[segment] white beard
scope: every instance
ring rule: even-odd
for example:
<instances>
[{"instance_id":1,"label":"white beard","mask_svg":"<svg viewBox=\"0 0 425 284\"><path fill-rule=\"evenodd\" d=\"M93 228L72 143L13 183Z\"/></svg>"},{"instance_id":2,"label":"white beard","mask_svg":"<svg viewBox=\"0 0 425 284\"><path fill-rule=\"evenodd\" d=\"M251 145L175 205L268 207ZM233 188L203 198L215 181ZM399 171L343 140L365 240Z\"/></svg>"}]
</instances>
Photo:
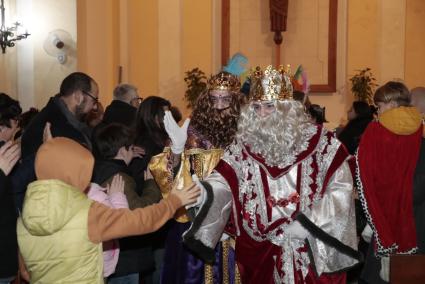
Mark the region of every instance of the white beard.
<instances>
[{"instance_id":1,"label":"white beard","mask_svg":"<svg viewBox=\"0 0 425 284\"><path fill-rule=\"evenodd\" d=\"M249 146L252 152L260 155L264 158L267 165L282 168L292 165L299 154L307 149L311 138L317 131L317 126L312 124L302 108L298 109L300 105L293 105L293 101L286 101L284 102L279 102L276 111L267 117L261 118L255 114L255 111L249 108L242 112L237 135L238 140Z\"/></svg>"}]
</instances>

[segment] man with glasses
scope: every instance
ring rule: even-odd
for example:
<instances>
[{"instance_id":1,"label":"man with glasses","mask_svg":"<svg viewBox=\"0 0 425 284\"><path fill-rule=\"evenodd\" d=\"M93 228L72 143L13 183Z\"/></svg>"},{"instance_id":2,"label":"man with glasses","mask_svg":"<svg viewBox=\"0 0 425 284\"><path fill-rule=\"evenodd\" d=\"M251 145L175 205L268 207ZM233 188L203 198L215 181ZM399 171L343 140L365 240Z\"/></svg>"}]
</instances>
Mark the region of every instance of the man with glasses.
<instances>
[{"instance_id":1,"label":"man with glasses","mask_svg":"<svg viewBox=\"0 0 425 284\"><path fill-rule=\"evenodd\" d=\"M46 122L50 122L52 135L55 137L58 136L68 137L91 149L91 135L90 130L84 122L85 116L91 111L97 109L99 92L97 83L88 75L80 72L75 72L66 77L61 84L59 94L50 99L47 105L41 110L39 115L35 118L33 123L28 128L22 138L23 157L34 154L42 143L43 132Z\"/></svg>"},{"instance_id":2,"label":"man with glasses","mask_svg":"<svg viewBox=\"0 0 425 284\"><path fill-rule=\"evenodd\" d=\"M143 99L139 97L137 88L135 86L128 84L120 84L114 89L113 96L113 100L109 106L107 106L105 112L103 120L103 124L118 123L128 126L131 126L134 122L136 116L137 110L142 100Z\"/></svg>"},{"instance_id":3,"label":"man with glasses","mask_svg":"<svg viewBox=\"0 0 425 284\"><path fill-rule=\"evenodd\" d=\"M23 194L25 194L26 186L35 179L34 166L34 161L35 155L38 149L43 142L43 134L47 123L50 123L51 132L53 137L61 136L69 138L81 144L90 150L92 149L91 138L91 130L84 121L86 115L90 112L97 109L99 89L97 83L89 75L79 72L74 72L66 77L61 84L59 93L55 96L51 98L47 104L34 119L27 128L22 137L22 162L18 167L19 176L14 179L16 181L15 190L18 195L22 195L18 203L18 207L22 207Z\"/></svg>"},{"instance_id":4,"label":"man with glasses","mask_svg":"<svg viewBox=\"0 0 425 284\"><path fill-rule=\"evenodd\" d=\"M91 98L92 107L91 110L93 111L97 111L99 103L99 98L94 95L88 91L84 91L84 90L82 91L84 95L86 95Z\"/></svg>"}]
</instances>

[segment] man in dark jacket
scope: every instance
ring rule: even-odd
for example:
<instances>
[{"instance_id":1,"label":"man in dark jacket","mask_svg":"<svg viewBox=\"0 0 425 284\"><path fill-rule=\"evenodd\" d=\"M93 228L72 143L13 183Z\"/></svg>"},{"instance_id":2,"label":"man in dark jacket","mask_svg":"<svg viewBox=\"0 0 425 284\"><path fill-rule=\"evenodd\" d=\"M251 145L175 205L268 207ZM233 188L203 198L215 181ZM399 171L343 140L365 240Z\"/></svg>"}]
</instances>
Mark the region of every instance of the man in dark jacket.
<instances>
[{"instance_id":1,"label":"man in dark jacket","mask_svg":"<svg viewBox=\"0 0 425 284\"><path fill-rule=\"evenodd\" d=\"M16 231L16 223L17 215L14 201L8 176L14 166L20 157L20 150L18 144L13 144L9 141L4 144L0 149L0 229L0 238L1 242L0 247L0 283L9 283L15 278L18 267L18 249Z\"/></svg>"},{"instance_id":2,"label":"man in dark jacket","mask_svg":"<svg viewBox=\"0 0 425 284\"><path fill-rule=\"evenodd\" d=\"M97 109L98 99L98 85L91 77L86 74L79 72L75 72L66 77L62 82L59 94L51 98L47 104L34 119L27 129L22 138L22 154L23 158L34 155L43 141L43 132L46 122L50 122L52 135L56 137L60 136L70 138L91 149L91 145L90 138L91 134L89 128L84 122L84 116L92 110Z\"/></svg>"},{"instance_id":3,"label":"man in dark jacket","mask_svg":"<svg viewBox=\"0 0 425 284\"><path fill-rule=\"evenodd\" d=\"M97 109L99 92L97 83L88 75L80 72L76 72L69 75L62 81L59 94L51 98L47 104L34 119L27 128L22 137L22 161L17 170L17 175L12 176L13 185L18 202L17 206L21 209L23 198L27 185L35 179L34 168L34 161L35 155L38 149L43 142L43 132L47 122L51 123L51 130L53 137L67 137L81 144L91 150L91 133L90 129L84 122L84 116L91 111Z\"/></svg>"},{"instance_id":4,"label":"man in dark jacket","mask_svg":"<svg viewBox=\"0 0 425 284\"><path fill-rule=\"evenodd\" d=\"M103 120L103 123L107 124L114 123L119 123L128 126L134 125L137 109L138 105L139 106L141 99L138 94L137 88L135 86L128 84L120 84L114 89L113 96L113 100L110 105L106 108Z\"/></svg>"},{"instance_id":5,"label":"man in dark jacket","mask_svg":"<svg viewBox=\"0 0 425 284\"><path fill-rule=\"evenodd\" d=\"M113 100L110 105L106 107L104 115L102 120L100 124L96 126L93 132L93 138L99 130L112 123L118 123L127 127L133 128L135 121L137 109L142 99L138 96L138 92L136 87L132 85L128 84L120 84L114 89L113 96ZM137 163L132 163L131 168L131 172L137 172L138 167ZM140 189L143 185L143 179L137 182ZM96 148L94 150L94 154L96 157L100 155L99 154ZM135 149L136 151L139 149Z\"/></svg>"}]
</instances>

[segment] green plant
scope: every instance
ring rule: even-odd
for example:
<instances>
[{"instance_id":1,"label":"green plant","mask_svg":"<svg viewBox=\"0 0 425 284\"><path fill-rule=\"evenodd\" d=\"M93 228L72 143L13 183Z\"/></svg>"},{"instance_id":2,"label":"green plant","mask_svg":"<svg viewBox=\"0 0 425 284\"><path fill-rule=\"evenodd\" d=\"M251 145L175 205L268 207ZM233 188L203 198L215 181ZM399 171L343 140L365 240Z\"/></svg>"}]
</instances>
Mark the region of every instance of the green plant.
<instances>
[{"instance_id":1,"label":"green plant","mask_svg":"<svg viewBox=\"0 0 425 284\"><path fill-rule=\"evenodd\" d=\"M185 93L185 99L188 103L188 108L193 108L198 97L204 92L207 87L207 77L206 77L204 72L198 68L195 68L191 70L184 73L187 75L185 76L184 80L187 85L187 89Z\"/></svg>"},{"instance_id":2,"label":"green plant","mask_svg":"<svg viewBox=\"0 0 425 284\"><path fill-rule=\"evenodd\" d=\"M351 84L351 91L357 100L366 102L369 104L373 104L373 96L375 87L379 85L376 84L376 79L374 78L370 68L364 68L366 69L358 70L357 74L350 78Z\"/></svg>"}]
</instances>

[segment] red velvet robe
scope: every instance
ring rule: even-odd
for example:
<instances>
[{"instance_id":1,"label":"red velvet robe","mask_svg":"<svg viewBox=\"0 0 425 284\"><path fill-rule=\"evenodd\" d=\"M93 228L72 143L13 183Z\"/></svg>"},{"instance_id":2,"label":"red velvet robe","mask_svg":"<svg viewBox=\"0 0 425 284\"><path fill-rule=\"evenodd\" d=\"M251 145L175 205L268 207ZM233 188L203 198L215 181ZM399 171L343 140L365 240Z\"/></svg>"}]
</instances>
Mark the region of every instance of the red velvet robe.
<instances>
[{"instance_id":1,"label":"red velvet robe","mask_svg":"<svg viewBox=\"0 0 425 284\"><path fill-rule=\"evenodd\" d=\"M233 198L233 208L231 216L233 227L228 227L228 231L236 236L236 257L243 283L345 283L345 274L329 273L355 264L356 260L343 254L339 254L311 235L305 240L294 240L285 233L285 227L292 223L298 214L302 213L316 226L352 248L356 247L355 226L352 193L352 175L346 159L350 158L346 150L330 132L319 127L308 143L307 149L296 156L292 164L284 168L270 167L262 157L250 152L249 147L239 144L232 145L216 168L217 173L223 177L230 188ZM309 258L309 249L312 253L313 259ZM322 275L317 277L316 271ZM324 248L327 252L321 253Z\"/></svg>"}]
</instances>

